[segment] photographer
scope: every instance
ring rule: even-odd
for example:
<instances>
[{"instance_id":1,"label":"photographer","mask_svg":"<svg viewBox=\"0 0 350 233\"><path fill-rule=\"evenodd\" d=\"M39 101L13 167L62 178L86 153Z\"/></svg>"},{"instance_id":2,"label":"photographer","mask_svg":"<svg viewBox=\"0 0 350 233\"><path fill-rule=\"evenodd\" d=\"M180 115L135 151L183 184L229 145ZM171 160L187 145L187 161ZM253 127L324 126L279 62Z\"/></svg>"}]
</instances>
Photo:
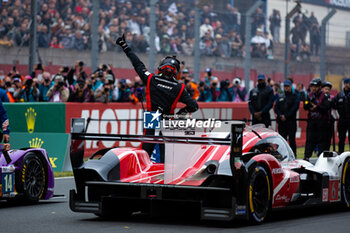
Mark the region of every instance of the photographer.
<instances>
[{"instance_id":1,"label":"photographer","mask_svg":"<svg viewBox=\"0 0 350 233\"><path fill-rule=\"evenodd\" d=\"M210 83L210 89L212 97L211 101L217 101L218 98L220 94L220 89L218 88L219 84L218 78L214 77Z\"/></svg>"},{"instance_id":2,"label":"photographer","mask_svg":"<svg viewBox=\"0 0 350 233\"><path fill-rule=\"evenodd\" d=\"M129 88L127 87L127 83L125 79L121 79L118 84L118 88L119 90L117 102L128 102L132 101L131 92Z\"/></svg>"},{"instance_id":3,"label":"photographer","mask_svg":"<svg viewBox=\"0 0 350 233\"><path fill-rule=\"evenodd\" d=\"M50 89L52 80L51 81L51 76L49 72L44 72L42 76L42 78L40 82L39 89L39 101L49 102L49 99L46 94L47 94L48 90Z\"/></svg>"},{"instance_id":4,"label":"photographer","mask_svg":"<svg viewBox=\"0 0 350 233\"><path fill-rule=\"evenodd\" d=\"M67 87L65 85L64 77L61 75L57 74L54 79L54 84L48 91L46 96L51 100L48 101L53 102L67 102L69 95L69 91Z\"/></svg>"},{"instance_id":5,"label":"photographer","mask_svg":"<svg viewBox=\"0 0 350 233\"><path fill-rule=\"evenodd\" d=\"M233 96L233 102L246 102L248 98L248 97L247 93L246 88L241 86L241 79L240 77L236 77L233 81L233 85L230 89L232 90L230 90Z\"/></svg>"},{"instance_id":6,"label":"photographer","mask_svg":"<svg viewBox=\"0 0 350 233\"><path fill-rule=\"evenodd\" d=\"M112 101L113 91L114 87L113 86L113 81L109 80L106 80L102 87L97 89L95 92L94 97L95 97L95 101L98 102L108 103Z\"/></svg>"},{"instance_id":7,"label":"photographer","mask_svg":"<svg viewBox=\"0 0 350 233\"><path fill-rule=\"evenodd\" d=\"M220 84L220 94L218 98L218 101L232 101L233 97L231 91L230 93L229 87L230 83L228 79L221 81Z\"/></svg>"},{"instance_id":8,"label":"photographer","mask_svg":"<svg viewBox=\"0 0 350 233\"><path fill-rule=\"evenodd\" d=\"M198 101L203 102L210 102L212 100L212 96L210 88L208 87L204 81L201 81L199 84L199 90L200 94L198 100Z\"/></svg>"},{"instance_id":9,"label":"photographer","mask_svg":"<svg viewBox=\"0 0 350 233\"><path fill-rule=\"evenodd\" d=\"M81 79L79 79L76 84L75 83L74 89L71 93L69 97L68 102L93 102L95 101L94 94L92 89L92 85L90 80L87 80L85 81Z\"/></svg>"},{"instance_id":10,"label":"photographer","mask_svg":"<svg viewBox=\"0 0 350 233\"><path fill-rule=\"evenodd\" d=\"M304 159L308 161L316 147L318 144L318 156L325 150L329 150L329 138L327 135L328 130L329 114L329 110L331 106L330 98L329 94L322 91L321 89L322 81L319 79L313 79L310 83L310 92L304 102L304 109L308 111L307 131L306 138L305 151L305 155Z\"/></svg>"},{"instance_id":11,"label":"photographer","mask_svg":"<svg viewBox=\"0 0 350 233\"><path fill-rule=\"evenodd\" d=\"M14 98L19 99L20 102L35 102L39 100L39 91L35 82L33 82L33 78L31 76L27 75L28 76L25 76L24 84L21 89L17 89L14 93Z\"/></svg>"}]
</instances>

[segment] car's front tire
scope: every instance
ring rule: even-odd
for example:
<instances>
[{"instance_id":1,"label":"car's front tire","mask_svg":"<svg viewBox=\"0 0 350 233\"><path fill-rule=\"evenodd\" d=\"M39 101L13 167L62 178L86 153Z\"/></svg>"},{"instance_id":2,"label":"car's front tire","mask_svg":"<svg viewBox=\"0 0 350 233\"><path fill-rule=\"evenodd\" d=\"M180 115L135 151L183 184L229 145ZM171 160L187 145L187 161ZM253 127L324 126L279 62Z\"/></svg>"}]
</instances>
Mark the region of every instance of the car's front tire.
<instances>
[{"instance_id":1,"label":"car's front tire","mask_svg":"<svg viewBox=\"0 0 350 233\"><path fill-rule=\"evenodd\" d=\"M259 164L252 169L251 168L249 172L248 191L247 196L249 216L249 221L253 224L257 224L262 223L265 219L268 213L270 205L271 199L271 182L268 174L265 168Z\"/></svg>"},{"instance_id":2,"label":"car's front tire","mask_svg":"<svg viewBox=\"0 0 350 233\"><path fill-rule=\"evenodd\" d=\"M17 177L16 182L16 188L18 193L23 193L23 200L31 203L36 202L44 196L46 188L47 173L43 165L42 161L37 154L33 153L34 152L29 152L24 156L22 165Z\"/></svg>"},{"instance_id":3,"label":"car's front tire","mask_svg":"<svg viewBox=\"0 0 350 233\"><path fill-rule=\"evenodd\" d=\"M346 158L343 169L341 180L341 189L342 201L347 208L350 209L350 158Z\"/></svg>"}]
</instances>

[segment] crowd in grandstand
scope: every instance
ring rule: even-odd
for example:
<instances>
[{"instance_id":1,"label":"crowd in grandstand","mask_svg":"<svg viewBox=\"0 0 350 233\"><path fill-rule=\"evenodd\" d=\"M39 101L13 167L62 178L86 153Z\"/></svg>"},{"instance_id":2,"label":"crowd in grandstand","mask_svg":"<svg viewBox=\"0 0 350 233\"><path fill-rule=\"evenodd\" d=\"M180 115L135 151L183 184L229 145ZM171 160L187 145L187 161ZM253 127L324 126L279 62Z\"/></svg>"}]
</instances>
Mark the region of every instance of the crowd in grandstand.
<instances>
[{"instance_id":1,"label":"crowd in grandstand","mask_svg":"<svg viewBox=\"0 0 350 233\"><path fill-rule=\"evenodd\" d=\"M37 27L38 48L60 48L80 50L91 49L91 24L92 2L88 0L43 0L38 2ZM120 49L115 47L114 42L117 36L125 33L128 44L137 52L144 53L149 50L150 28L150 10L149 1L102 0L100 4L98 34L99 32L99 48L102 52ZM232 57L244 57L244 39L241 34L241 14L237 8L228 3L224 10L214 11L214 4L204 5L201 10L200 41L200 50L202 55L227 58ZM156 24L155 47L158 53L194 55L194 36L195 32L194 23L194 1L176 0L160 0L156 6L157 23ZM29 30L31 22L31 0L10 0L1 2L0 27L0 45L7 46L29 46L30 34ZM279 11L275 9L269 18L272 41L265 27L265 16L259 7L252 17L252 36L253 34L251 53L253 57L273 58L273 42L279 42L281 19ZM304 15L299 15L292 21L296 24L292 31L293 45L291 51L291 58L295 60L309 56L313 53L318 54L319 40L319 33L317 20L312 14L309 18ZM306 30L310 31L310 46L305 45Z\"/></svg>"}]
</instances>

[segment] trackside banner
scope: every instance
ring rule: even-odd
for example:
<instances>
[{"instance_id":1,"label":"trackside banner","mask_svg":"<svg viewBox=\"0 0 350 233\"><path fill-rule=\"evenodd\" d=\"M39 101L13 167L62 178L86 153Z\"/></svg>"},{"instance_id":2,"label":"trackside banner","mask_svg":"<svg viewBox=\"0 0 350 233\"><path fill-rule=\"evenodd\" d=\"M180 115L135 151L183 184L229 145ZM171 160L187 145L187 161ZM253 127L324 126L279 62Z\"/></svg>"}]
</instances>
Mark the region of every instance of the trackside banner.
<instances>
[{"instance_id":1,"label":"trackside banner","mask_svg":"<svg viewBox=\"0 0 350 233\"><path fill-rule=\"evenodd\" d=\"M40 103L32 102L30 103L4 103L4 106L7 111L8 116L10 121L10 126L11 132L16 132L37 133L65 133L65 103Z\"/></svg>"},{"instance_id":2,"label":"trackside banner","mask_svg":"<svg viewBox=\"0 0 350 233\"><path fill-rule=\"evenodd\" d=\"M11 132L11 147L14 149L27 148L31 147L32 148L44 148L48 153L51 164L53 171L61 171L70 170L71 165L70 165L68 149L69 141L68 143L69 135L65 133L31 133L33 134L25 133L21 133Z\"/></svg>"},{"instance_id":3,"label":"trackside banner","mask_svg":"<svg viewBox=\"0 0 350 233\"><path fill-rule=\"evenodd\" d=\"M90 133L97 133L130 134L137 134L141 135L143 132L143 117L144 117L142 108L140 104L136 105L127 103L111 103L107 104L95 103L66 103L66 132L70 133L70 118L80 118L91 119L88 125L87 132ZM199 110L191 116L197 119L213 119L222 120L226 119L235 120L250 120L251 118L247 103L231 103L218 102L214 103L199 103ZM101 141L86 141L86 145L85 152L86 156L99 149L108 147L127 146L137 147L141 145L139 142L123 142ZM305 143L306 137L306 121L299 121L297 125L297 145L302 147ZM301 104L297 117L306 119L308 117ZM277 130L275 121L272 121L272 128ZM272 120L274 118L274 113L272 109L270 112ZM140 121L135 121L135 119L140 119Z\"/></svg>"}]
</instances>

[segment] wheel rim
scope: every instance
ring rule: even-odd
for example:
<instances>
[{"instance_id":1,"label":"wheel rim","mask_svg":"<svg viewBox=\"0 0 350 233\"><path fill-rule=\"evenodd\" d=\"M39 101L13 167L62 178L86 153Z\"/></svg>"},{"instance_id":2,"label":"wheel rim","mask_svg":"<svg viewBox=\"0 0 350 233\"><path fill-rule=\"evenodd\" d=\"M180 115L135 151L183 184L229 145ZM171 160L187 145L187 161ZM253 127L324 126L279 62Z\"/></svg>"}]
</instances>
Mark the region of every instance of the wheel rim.
<instances>
[{"instance_id":1,"label":"wheel rim","mask_svg":"<svg viewBox=\"0 0 350 233\"><path fill-rule=\"evenodd\" d=\"M26 191L29 196L34 198L38 197L41 193L44 185L44 178L43 169L41 164L39 160L33 159L35 160L30 160L27 165L25 180L24 186Z\"/></svg>"},{"instance_id":2,"label":"wheel rim","mask_svg":"<svg viewBox=\"0 0 350 233\"><path fill-rule=\"evenodd\" d=\"M252 197L253 207L255 211L255 212L259 217L263 217L264 216L266 211L266 207L268 206L268 186L266 178L262 173L258 173L258 174L252 185L253 188L252 193Z\"/></svg>"}]
</instances>

